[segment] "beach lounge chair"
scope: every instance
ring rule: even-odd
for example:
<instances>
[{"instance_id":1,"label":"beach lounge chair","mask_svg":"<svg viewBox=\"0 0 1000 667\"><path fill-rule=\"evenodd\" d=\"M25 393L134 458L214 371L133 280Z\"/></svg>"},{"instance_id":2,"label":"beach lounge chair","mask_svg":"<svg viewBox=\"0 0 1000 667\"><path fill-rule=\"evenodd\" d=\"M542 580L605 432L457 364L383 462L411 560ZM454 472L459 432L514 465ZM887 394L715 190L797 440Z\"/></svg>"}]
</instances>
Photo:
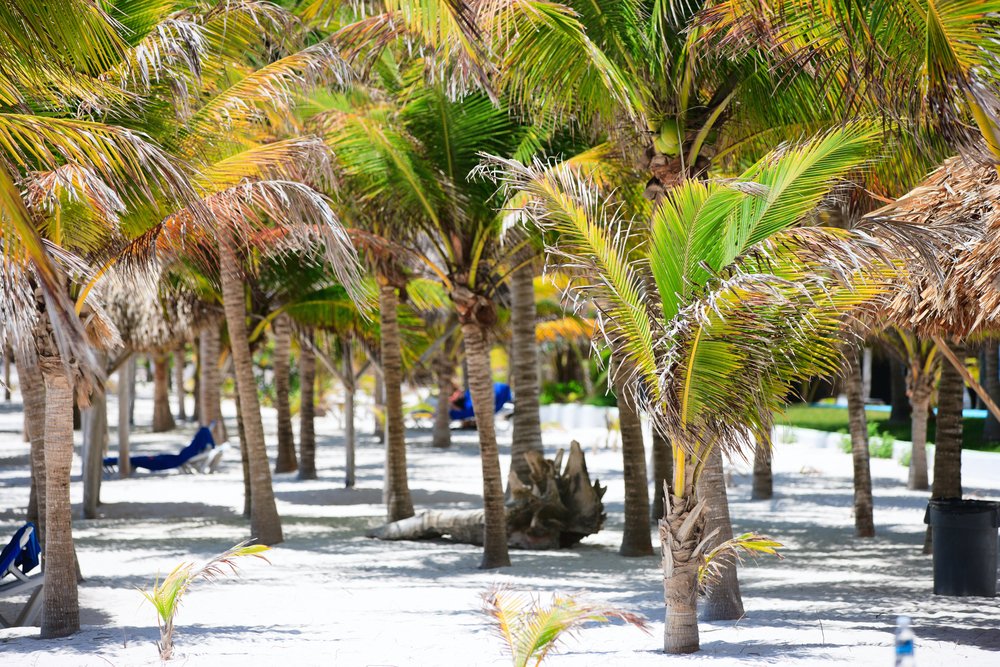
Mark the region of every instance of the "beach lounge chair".
<instances>
[{"instance_id":1,"label":"beach lounge chair","mask_svg":"<svg viewBox=\"0 0 1000 667\"><path fill-rule=\"evenodd\" d=\"M175 454L139 455L130 457L132 469L141 468L151 471L161 471L173 469L178 469L185 473L203 472L208 467L213 473L218 466L223 450L217 449L209 426L204 426L197 431L191 443ZM118 465L118 457L108 457L103 460L104 469L109 472L115 472Z\"/></svg>"},{"instance_id":2,"label":"beach lounge chair","mask_svg":"<svg viewBox=\"0 0 1000 667\"><path fill-rule=\"evenodd\" d=\"M503 416L508 416L508 410L512 414L512 408L507 408L508 404L512 404L512 395L510 386L504 383L494 383L494 413ZM471 395L471 392L467 390L464 394L463 402L460 408L450 410L449 413L451 420L459 420L466 421L474 418L474 412Z\"/></svg>"},{"instance_id":3,"label":"beach lounge chair","mask_svg":"<svg viewBox=\"0 0 1000 667\"><path fill-rule=\"evenodd\" d=\"M43 574L27 575L30 571L39 565L41 552L34 524L29 522L20 528L0 553L0 598L10 597L30 593L29 599L13 623L10 623L0 614L0 627L17 627L33 624L41 610Z\"/></svg>"}]
</instances>

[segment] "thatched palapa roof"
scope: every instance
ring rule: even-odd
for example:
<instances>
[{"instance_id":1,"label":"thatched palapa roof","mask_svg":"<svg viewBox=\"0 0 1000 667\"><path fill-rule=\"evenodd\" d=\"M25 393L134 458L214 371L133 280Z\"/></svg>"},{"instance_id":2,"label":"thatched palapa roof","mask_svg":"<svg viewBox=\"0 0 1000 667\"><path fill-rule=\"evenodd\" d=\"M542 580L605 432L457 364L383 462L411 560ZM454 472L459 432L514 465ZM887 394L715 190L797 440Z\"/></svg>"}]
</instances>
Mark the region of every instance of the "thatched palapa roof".
<instances>
[{"instance_id":1,"label":"thatched palapa roof","mask_svg":"<svg viewBox=\"0 0 1000 667\"><path fill-rule=\"evenodd\" d=\"M922 262L914 258L908 262L910 287L894 294L883 314L888 323L910 329L922 336L940 335L961 337L1000 328L1000 175L995 164L964 157L952 157L921 184L899 200L867 215L867 219L901 225L913 225L917 228L943 230L947 232L946 242L937 244L931 262Z\"/></svg>"}]
</instances>

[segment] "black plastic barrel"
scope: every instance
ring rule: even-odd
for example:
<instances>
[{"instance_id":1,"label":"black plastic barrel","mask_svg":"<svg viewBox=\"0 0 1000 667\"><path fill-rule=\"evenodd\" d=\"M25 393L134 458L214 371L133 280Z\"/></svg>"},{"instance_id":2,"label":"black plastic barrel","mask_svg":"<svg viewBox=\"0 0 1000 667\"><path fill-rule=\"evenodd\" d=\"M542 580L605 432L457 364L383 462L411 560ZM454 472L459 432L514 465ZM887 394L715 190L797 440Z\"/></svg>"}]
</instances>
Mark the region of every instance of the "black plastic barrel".
<instances>
[{"instance_id":1,"label":"black plastic barrel","mask_svg":"<svg viewBox=\"0 0 1000 667\"><path fill-rule=\"evenodd\" d=\"M932 527L932 538L934 581L934 594L950 596L974 596L995 597L997 592L998 528L1000 524L1000 503L980 500L930 500L924 520Z\"/></svg>"}]
</instances>

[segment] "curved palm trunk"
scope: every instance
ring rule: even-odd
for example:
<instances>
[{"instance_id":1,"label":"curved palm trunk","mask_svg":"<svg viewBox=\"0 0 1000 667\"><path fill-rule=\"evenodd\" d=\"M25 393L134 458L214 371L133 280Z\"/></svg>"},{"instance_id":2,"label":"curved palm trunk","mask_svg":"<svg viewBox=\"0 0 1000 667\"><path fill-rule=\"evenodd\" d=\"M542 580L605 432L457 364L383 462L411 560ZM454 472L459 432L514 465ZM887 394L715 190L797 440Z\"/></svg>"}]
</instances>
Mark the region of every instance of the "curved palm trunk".
<instances>
[{"instance_id":1,"label":"curved palm trunk","mask_svg":"<svg viewBox=\"0 0 1000 667\"><path fill-rule=\"evenodd\" d=\"M965 386L961 374L946 359L942 363L938 391L938 406L936 430L934 470L931 499L960 499L962 495L961 468L961 454L963 435L963 405ZM954 344L950 346L956 358L964 362L966 351L964 344ZM930 554L931 546L931 527L927 527L924 551Z\"/></svg>"},{"instance_id":2,"label":"curved palm trunk","mask_svg":"<svg viewBox=\"0 0 1000 667\"><path fill-rule=\"evenodd\" d=\"M161 350L157 350L153 355L154 387L154 400L153 423L152 428L153 432L164 432L173 430L176 426L170 406L169 387L169 367L167 354Z\"/></svg>"},{"instance_id":3,"label":"curved palm trunk","mask_svg":"<svg viewBox=\"0 0 1000 667\"><path fill-rule=\"evenodd\" d=\"M699 562L694 553L703 533L701 513L705 505L695 505L690 495L683 498L670 495L665 517L658 523L663 567L665 608L664 651L670 654L684 654L698 651L700 646L697 613L697 573ZM691 517L692 512L698 512L697 516Z\"/></svg>"},{"instance_id":4,"label":"curved palm trunk","mask_svg":"<svg viewBox=\"0 0 1000 667\"><path fill-rule=\"evenodd\" d=\"M32 487L35 491L35 500L36 516L28 519L34 520L38 528L38 535L44 554L46 522L46 474L44 445L45 439L46 411L46 398L44 380L37 362L18 357L18 371L24 409L26 434L30 443L31 475Z\"/></svg>"},{"instance_id":5,"label":"curved palm trunk","mask_svg":"<svg viewBox=\"0 0 1000 667\"><path fill-rule=\"evenodd\" d=\"M651 507L651 519L655 526L664 515L664 500L665 496L664 483L669 484L672 478L672 456L670 444L665 436L663 436L654 425L652 432L653 501Z\"/></svg>"},{"instance_id":6,"label":"curved palm trunk","mask_svg":"<svg viewBox=\"0 0 1000 667\"><path fill-rule=\"evenodd\" d=\"M291 327L287 316L281 314L272 321L272 330L274 337L274 351L273 356L275 395L275 405L277 412L277 426L278 448L275 473L283 473L295 471L299 467L296 457L289 396L290 390L290 367Z\"/></svg>"},{"instance_id":7,"label":"curved palm trunk","mask_svg":"<svg viewBox=\"0 0 1000 667\"><path fill-rule=\"evenodd\" d=\"M513 382L514 406L511 454L511 470L524 480L530 480L530 469L524 455L532 451L543 454L539 407L538 348L536 329L537 314L535 300L533 267L529 264L514 271L510 277L511 300L511 374Z\"/></svg>"},{"instance_id":8,"label":"curved palm trunk","mask_svg":"<svg viewBox=\"0 0 1000 667\"><path fill-rule=\"evenodd\" d=\"M889 356L890 365L891 395L891 409L889 421L898 424L904 424L911 419L911 404L907 397L906 365L894 356Z\"/></svg>"},{"instance_id":9,"label":"curved palm trunk","mask_svg":"<svg viewBox=\"0 0 1000 667\"><path fill-rule=\"evenodd\" d=\"M908 474L908 488L914 490L925 490L929 489L927 458L926 448L928 419L932 386L927 386L911 391L911 430L912 444L910 462Z\"/></svg>"},{"instance_id":10,"label":"curved palm trunk","mask_svg":"<svg viewBox=\"0 0 1000 667\"><path fill-rule=\"evenodd\" d=\"M76 560L72 534L70 494L70 471L73 454L73 386L59 358L49 358L41 361L45 387L46 404L45 413L46 515L46 545L41 636L47 638L66 636L79 630L79 614Z\"/></svg>"},{"instance_id":11,"label":"curved palm trunk","mask_svg":"<svg viewBox=\"0 0 1000 667\"><path fill-rule=\"evenodd\" d=\"M848 403L850 432L851 437L854 473L854 497L855 535L864 538L875 536L870 468L870 458L866 418L864 406L862 375L859 356L859 351L855 348L847 352L846 390Z\"/></svg>"},{"instance_id":12,"label":"curved palm trunk","mask_svg":"<svg viewBox=\"0 0 1000 667\"><path fill-rule=\"evenodd\" d=\"M619 418L621 437L625 491L624 512L624 529L622 543L619 552L622 556L631 557L645 556L653 553L649 524L650 507L644 445L640 417L635 408L633 399L621 383L620 377L623 373L617 372L614 382L615 392L618 398Z\"/></svg>"},{"instance_id":13,"label":"curved palm trunk","mask_svg":"<svg viewBox=\"0 0 1000 667\"><path fill-rule=\"evenodd\" d=\"M134 387L135 365L135 358L133 354L120 365L118 376L118 440L119 476L123 479L131 475L130 449L131 407Z\"/></svg>"},{"instance_id":14,"label":"curved palm trunk","mask_svg":"<svg viewBox=\"0 0 1000 667\"><path fill-rule=\"evenodd\" d=\"M755 450L751 500L769 500L773 497L772 444L769 433L765 438L759 438Z\"/></svg>"},{"instance_id":15,"label":"curved palm trunk","mask_svg":"<svg viewBox=\"0 0 1000 667\"><path fill-rule=\"evenodd\" d=\"M711 549L724 542L733 538L733 533L728 504L728 498L725 483L723 462L720 449L716 446L711 452L698 481L697 497L706 503L704 532L710 534L717 529L719 531L708 542L707 549ZM736 620L744 616L744 610L735 560L729 559L722 568L717 579L710 584L702 606L701 619L706 621L727 620Z\"/></svg>"},{"instance_id":16,"label":"curved palm trunk","mask_svg":"<svg viewBox=\"0 0 1000 667\"><path fill-rule=\"evenodd\" d=\"M184 381L185 361L185 344L182 340L177 346L174 352L173 357L174 382L177 399L177 419L182 422L187 421L186 404L186 394Z\"/></svg>"},{"instance_id":17,"label":"curved palm trunk","mask_svg":"<svg viewBox=\"0 0 1000 667\"><path fill-rule=\"evenodd\" d=\"M316 445L314 425L315 415L315 399L314 395L315 379L315 356L310 343L312 332L305 332L301 335L303 339L300 348L299 364L300 382L300 463L298 475L298 480L310 480L318 478L315 464Z\"/></svg>"},{"instance_id":18,"label":"curved palm trunk","mask_svg":"<svg viewBox=\"0 0 1000 667\"><path fill-rule=\"evenodd\" d=\"M403 410L401 389L402 379L402 363L397 315L398 299L396 288L384 283L380 289L381 357L384 378L386 421L386 478L385 482L387 517L389 523L414 516L413 504L408 486Z\"/></svg>"},{"instance_id":19,"label":"curved palm trunk","mask_svg":"<svg viewBox=\"0 0 1000 667\"><path fill-rule=\"evenodd\" d=\"M436 356L435 371L438 387L438 402L435 409L434 422L432 436L432 446L439 448L447 448L451 446L450 413L450 400L453 384L454 365L447 351L447 343L443 343L440 353Z\"/></svg>"},{"instance_id":20,"label":"curved palm trunk","mask_svg":"<svg viewBox=\"0 0 1000 667\"><path fill-rule=\"evenodd\" d=\"M212 433L216 442L224 442L227 438L226 428L221 413L221 378L218 365L221 351L221 340L218 322L212 321L201 330L199 348L200 362L199 400L200 404L200 420L203 425L212 424Z\"/></svg>"},{"instance_id":21,"label":"curved palm trunk","mask_svg":"<svg viewBox=\"0 0 1000 667\"><path fill-rule=\"evenodd\" d=\"M225 313L228 327L242 421L246 436L246 450L249 466L252 501L251 512L251 534L257 543L272 545L283 541L282 529L274 498L261 418L256 381L253 375L252 362L246 326L245 290L239 271L239 263L233 243L228 231L224 230L219 239L221 280Z\"/></svg>"},{"instance_id":22,"label":"curved palm trunk","mask_svg":"<svg viewBox=\"0 0 1000 667\"><path fill-rule=\"evenodd\" d=\"M353 488L356 482L355 465L355 427L354 422L355 394L356 388L355 383L351 342L349 338L343 341L343 377L345 381L344 421L345 427L345 488Z\"/></svg>"},{"instance_id":23,"label":"curved palm trunk","mask_svg":"<svg viewBox=\"0 0 1000 667\"><path fill-rule=\"evenodd\" d=\"M463 323L462 328L469 383L479 440L483 480L484 520L484 549L480 569L488 569L509 566L510 562L507 540L507 527L503 485L494 423L494 393L489 354L488 334L485 328L473 323Z\"/></svg>"},{"instance_id":24,"label":"curved palm trunk","mask_svg":"<svg viewBox=\"0 0 1000 667\"><path fill-rule=\"evenodd\" d=\"M97 519L97 509L100 503L100 492L102 476L102 462L108 439L108 421L106 396L103 390L97 390L91 393L90 401L91 405L84 412L85 431L83 450L83 515L85 519Z\"/></svg>"},{"instance_id":25,"label":"curved palm trunk","mask_svg":"<svg viewBox=\"0 0 1000 667\"><path fill-rule=\"evenodd\" d=\"M995 339L990 339L985 343L983 354L984 359L982 385L994 402L1000 404L1000 361L998 357L1000 353L1000 343ZM993 443L1000 442L1000 421L988 410L983 433L983 441Z\"/></svg>"}]
</instances>

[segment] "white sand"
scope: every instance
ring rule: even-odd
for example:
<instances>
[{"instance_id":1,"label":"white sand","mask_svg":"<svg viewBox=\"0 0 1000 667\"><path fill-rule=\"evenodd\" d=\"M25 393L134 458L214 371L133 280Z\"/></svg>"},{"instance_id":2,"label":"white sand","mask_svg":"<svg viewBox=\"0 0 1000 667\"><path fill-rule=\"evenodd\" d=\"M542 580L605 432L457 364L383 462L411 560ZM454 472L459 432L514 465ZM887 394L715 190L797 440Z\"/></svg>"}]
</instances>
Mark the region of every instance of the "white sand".
<instances>
[{"instance_id":1,"label":"white sand","mask_svg":"<svg viewBox=\"0 0 1000 667\"><path fill-rule=\"evenodd\" d=\"M619 451L589 449L604 433L593 431L576 434L587 448L590 472L607 485L607 528L575 549L558 552L512 552L513 567L497 572L478 571L478 548L441 542L387 543L365 539L364 530L380 522L383 451L366 435L358 451L358 489L342 489L343 448L333 415L317 422L319 481L297 482L293 474L276 476L274 486L287 540L269 555L273 564L245 561L241 578L193 586L179 613L175 665L509 665L480 608L479 594L497 582L525 591L580 593L644 614L653 622L651 636L624 625L587 628L567 641L547 665L650 665L698 663L717 665L892 665L895 615L913 615L919 665L1000 665L1000 599L933 597L930 559L921 555L925 494L905 490L905 470L894 461L874 460L876 539L863 541L852 537L850 457L838 450L803 443L776 445L774 500L750 503L748 465L731 465L730 497L736 529L758 529L785 543L785 561L767 559L740 571L746 615L740 622L702 623L700 654L672 658L662 654L662 581L657 557L626 559L618 557L623 491ZM240 464L232 459L217 476L139 475L129 480L105 480L100 520L75 522L74 533L85 581L80 588L82 631L68 639L38 640L36 627L0 630L0 665L157 665L155 614L136 591L183 560L208 558L246 537ZM450 452L431 449L428 433L413 433L409 446L410 483L416 507L476 507L480 499L479 462L473 433L461 433ZM15 406L0 410L0 535L10 535L22 519L28 496L27 447L18 435L21 417ZM133 439L137 451L173 451L186 442L192 429L159 437L140 427ZM966 495L1000 498L1000 477L967 469ZM137 406L137 422L150 423L149 393ZM547 446L565 445L571 434L549 431ZM274 430L273 411L264 411L271 442ZM509 433L501 433L503 454L509 452ZM82 492L75 481L72 498L78 503ZM10 604L0 603L0 611L9 616Z\"/></svg>"}]
</instances>

